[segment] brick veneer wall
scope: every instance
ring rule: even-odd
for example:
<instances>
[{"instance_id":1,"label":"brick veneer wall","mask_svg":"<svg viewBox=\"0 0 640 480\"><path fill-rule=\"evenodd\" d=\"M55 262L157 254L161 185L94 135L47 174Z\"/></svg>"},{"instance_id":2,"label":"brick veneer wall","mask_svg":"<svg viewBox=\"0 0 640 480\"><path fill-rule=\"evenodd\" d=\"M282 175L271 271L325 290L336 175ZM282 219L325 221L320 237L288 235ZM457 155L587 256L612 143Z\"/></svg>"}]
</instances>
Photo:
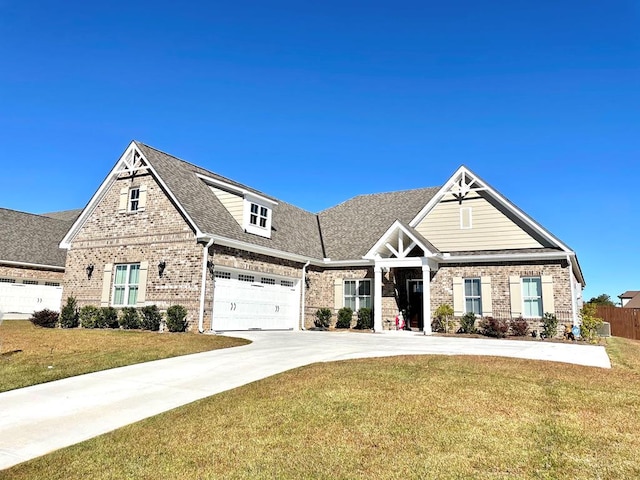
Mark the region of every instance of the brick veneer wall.
<instances>
[{"instance_id":1,"label":"brick veneer wall","mask_svg":"<svg viewBox=\"0 0 640 480\"><path fill-rule=\"evenodd\" d=\"M19 282L22 280L36 280L42 283L46 281L57 282L62 282L64 275L64 271L57 271L42 269L26 267L4 265L0 265L0 277L5 278L11 278L15 279Z\"/></svg>"}]
</instances>

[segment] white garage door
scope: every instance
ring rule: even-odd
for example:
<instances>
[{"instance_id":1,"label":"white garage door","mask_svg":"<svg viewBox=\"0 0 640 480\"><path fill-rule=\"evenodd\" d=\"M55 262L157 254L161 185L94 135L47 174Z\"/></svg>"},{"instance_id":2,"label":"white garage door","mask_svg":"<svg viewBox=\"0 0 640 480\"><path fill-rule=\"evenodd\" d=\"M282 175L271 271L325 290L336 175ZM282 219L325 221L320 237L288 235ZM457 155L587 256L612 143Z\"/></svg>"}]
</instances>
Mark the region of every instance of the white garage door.
<instances>
[{"instance_id":1,"label":"white garage door","mask_svg":"<svg viewBox=\"0 0 640 480\"><path fill-rule=\"evenodd\" d=\"M216 271L215 276L213 317L212 330L218 331L259 329L268 330L297 329L300 305L299 280L287 279L249 272Z\"/></svg>"},{"instance_id":2,"label":"white garage door","mask_svg":"<svg viewBox=\"0 0 640 480\"><path fill-rule=\"evenodd\" d=\"M59 311L62 297L62 287L57 286L34 285L18 283L8 283L0 282L0 311L7 313L31 314L35 311L46 309Z\"/></svg>"}]
</instances>

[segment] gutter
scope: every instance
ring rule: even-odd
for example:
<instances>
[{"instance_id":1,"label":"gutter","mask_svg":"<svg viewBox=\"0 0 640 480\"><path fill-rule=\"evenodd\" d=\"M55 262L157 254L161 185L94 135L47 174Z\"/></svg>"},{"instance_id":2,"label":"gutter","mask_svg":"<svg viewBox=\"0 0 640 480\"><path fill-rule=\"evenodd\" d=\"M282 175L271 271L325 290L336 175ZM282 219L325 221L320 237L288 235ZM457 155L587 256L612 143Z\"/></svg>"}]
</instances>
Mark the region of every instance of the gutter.
<instances>
[{"instance_id":1,"label":"gutter","mask_svg":"<svg viewBox=\"0 0 640 480\"><path fill-rule=\"evenodd\" d=\"M306 288L306 268L310 265L310 261L307 261L302 269L301 284L301 292L302 296L301 305L301 330L306 330L304 325L305 315L305 310Z\"/></svg>"},{"instance_id":2,"label":"gutter","mask_svg":"<svg viewBox=\"0 0 640 480\"><path fill-rule=\"evenodd\" d=\"M206 245L203 246L203 259L201 281L200 304L198 325L198 329L199 333L204 333L204 306L205 302L206 280L207 269L208 251L209 247L214 244L214 240L215 239L211 238Z\"/></svg>"},{"instance_id":3,"label":"gutter","mask_svg":"<svg viewBox=\"0 0 640 480\"><path fill-rule=\"evenodd\" d=\"M24 262L11 261L7 260L0 260L0 264L4 264L12 266L24 266L28 267L46 269L50 270L54 270L64 272L66 267L62 266L47 265L41 264L36 264Z\"/></svg>"}]
</instances>

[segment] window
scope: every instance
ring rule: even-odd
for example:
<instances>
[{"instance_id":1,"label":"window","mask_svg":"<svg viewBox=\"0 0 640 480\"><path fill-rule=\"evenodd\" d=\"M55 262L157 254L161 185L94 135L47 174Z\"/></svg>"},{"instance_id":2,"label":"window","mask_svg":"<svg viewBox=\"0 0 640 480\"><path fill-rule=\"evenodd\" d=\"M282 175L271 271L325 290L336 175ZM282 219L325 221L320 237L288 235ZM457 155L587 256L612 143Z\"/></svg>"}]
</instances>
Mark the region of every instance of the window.
<instances>
[{"instance_id":1,"label":"window","mask_svg":"<svg viewBox=\"0 0 640 480\"><path fill-rule=\"evenodd\" d=\"M252 203L250 207L250 224L263 228L267 228L268 213L268 209L264 206L260 206L254 203Z\"/></svg>"},{"instance_id":2,"label":"window","mask_svg":"<svg viewBox=\"0 0 640 480\"><path fill-rule=\"evenodd\" d=\"M117 306L132 306L136 304L138 295L140 263L134 264L116 265L114 283L113 304Z\"/></svg>"},{"instance_id":3,"label":"window","mask_svg":"<svg viewBox=\"0 0 640 480\"><path fill-rule=\"evenodd\" d=\"M34 285L38 285L38 281L36 280L23 280L22 284Z\"/></svg>"},{"instance_id":4,"label":"window","mask_svg":"<svg viewBox=\"0 0 640 480\"><path fill-rule=\"evenodd\" d=\"M60 283L58 282L45 282L45 286L49 286L58 287L60 286Z\"/></svg>"},{"instance_id":5,"label":"window","mask_svg":"<svg viewBox=\"0 0 640 480\"><path fill-rule=\"evenodd\" d=\"M344 306L350 308L354 311L358 311L359 309L364 307L371 308L371 280L344 280Z\"/></svg>"},{"instance_id":6,"label":"window","mask_svg":"<svg viewBox=\"0 0 640 480\"><path fill-rule=\"evenodd\" d=\"M465 309L465 313L474 312L477 316L482 314L481 284L481 278L472 278L470 279L464 279L464 291Z\"/></svg>"},{"instance_id":7,"label":"window","mask_svg":"<svg viewBox=\"0 0 640 480\"><path fill-rule=\"evenodd\" d=\"M270 285L275 285L276 283L275 279L266 277L262 277L261 279L261 283L263 284Z\"/></svg>"},{"instance_id":8,"label":"window","mask_svg":"<svg viewBox=\"0 0 640 480\"><path fill-rule=\"evenodd\" d=\"M289 280L281 280L281 286L286 287L292 287L294 286L294 282Z\"/></svg>"},{"instance_id":9,"label":"window","mask_svg":"<svg viewBox=\"0 0 640 480\"><path fill-rule=\"evenodd\" d=\"M15 279L4 278L0 278L0 283L15 283Z\"/></svg>"},{"instance_id":10,"label":"window","mask_svg":"<svg viewBox=\"0 0 640 480\"><path fill-rule=\"evenodd\" d=\"M542 317L543 308L542 303L542 289L540 277L524 277L522 280L523 315L526 318L530 318L534 317L538 318Z\"/></svg>"},{"instance_id":11,"label":"window","mask_svg":"<svg viewBox=\"0 0 640 480\"><path fill-rule=\"evenodd\" d=\"M129 210L130 212L134 212L138 211L139 207L140 197L140 190L139 186L134 188L129 189Z\"/></svg>"},{"instance_id":12,"label":"window","mask_svg":"<svg viewBox=\"0 0 640 480\"><path fill-rule=\"evenodd\" d=\"M238 280L240 281L247 282L254 282L255 279L253 275L239 274L238 276Z\"/></svg>"},{"instance_id":13,"label":"window","mask_svg":"<svg viewBox=\"0 0 640 480\"><path fill-rule=\"evenodd\" d=\"M216 271L214 272L214 276L215 278L226 279L231 279L231 274L230 272L222 271Z\"/></svg>"}]
</instances>

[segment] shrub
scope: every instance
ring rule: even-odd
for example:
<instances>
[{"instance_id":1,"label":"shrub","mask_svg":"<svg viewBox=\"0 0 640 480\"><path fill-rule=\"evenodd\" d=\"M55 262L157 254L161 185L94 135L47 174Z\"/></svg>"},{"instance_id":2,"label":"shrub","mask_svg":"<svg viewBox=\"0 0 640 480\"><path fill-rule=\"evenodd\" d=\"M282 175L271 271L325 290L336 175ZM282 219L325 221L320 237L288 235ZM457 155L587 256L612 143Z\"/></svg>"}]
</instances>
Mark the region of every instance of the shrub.
<instances>
[{"instance_id":1,"label":"shrub","mask_svg":"<svg viewBox=\"0 0 640 480\"><path fill-rule=\"evenodd\" d=\"M496 338L504 338L509 330L509 326L506 320L493 317L486 317L481 320L479 325L483 335Z\"/></svg>"},{"instance_id":2,"label":"shrub","mask_svg":"<svg viewBox=\"0 0 640 480\"><path fill-rule=\"evenodd\" d=\"M33 325L46 328L55 328L58 322L59 318L59 313L48 309L44 309L39 311L34 312L30 319L29 319Z\"/></svg>"},{"instance_id":3,"label":"shrub","mask_svg":"<svg viewBox=\"0 0 640 480\"><path fill-rule=\"evenodd\" d=\"M188 326L188 322L186 318L187 314L187 311L185 307L181 305L173 305L167 309L166 316L166 323L167 329L171 332L185 332Z\"/></svg>"},{"instance_id":4,"label":"shrub","mask_svg":"<svg viewBox=\"0 0 640 480\"><path fill-rule=\"evenodd\" d=\"M598 329L603 323L603 319L596 317L597 313L597 308L595 304L585 303L580 312L581 317L580 334L582 338L591 343L596 343L599 338Z\"/></svg>"},{"instance_id":5,"label":"shrub","mask_svg":"<svg viewBox=\"0 0 640 480\"><path fill-rule=\"evenodd\" d=\"M140 321L139 314L136 308L132 307L124 307L120 312L118 321L121 328L126 329L140 329Z\"/></svg>"},{"instance_id":6,"label":"shrub","mask_svg":"<svg viewBox=\"0 0 640 480\"><path fill-rule=\"evenodd\" d=\"M436 332L443 332L448 333L453 326L453 318L454 310L449 304L443 304L438 307L434 313L434 319L432 322L432 330Z\"/></svg>"},{"instance_id":7,"label":"shrub","mask_svg":"<svg viewBox=\"0 0 640 480\"><path fill-rule=\"evenodd\" d=\"M350 328L352 320L353 314L353 310L348 307L342 307L338 312L337 317L336 328Z\"/></svg>"},{"instance_id":8,"label":"shrub","mask_svg":"<svg viewBox=\"0 0 640 480\"><path fill-rule=\"evenodd\" d=\"M466 334L475 333L476 330L475 327L476 315L472 312L468 312L461 318L460 323L460 327L457 333L468 333Z\"/></svg>"},{"instance_id":9,"label":"shrub","mask_svg":"<svg viewBox=\"0 0 640 480\"><path fill-rule=\"evenodd\" d=\"M150 306L146 306L141 309L141 313L140 324L141 328L145 330L157 331L159 330L162 317L161 313L156 305L152 305Z\"/></svg>"},{"instance_id":10,"label":"shrub","mask_svg":"<svg viewBox=\"0 0 640 480\"><path fill-rule=\"evenodd\" d=\"M119 328L118 315L117 310L113 307L101 307L100 312L99 318L100 328Z\"/></svg>"},{"instance_id":11,"label":"shrub","mask_svg":"<svg viewBox=\"0 0 640 480\"><path fill-rule=\"evenodd\" d=\"M372 314L372 309L367 307L363 307L358 310L357 315L357 322L355 328L358 329L373 329Z\"/></svg>"},{"instance_id":12,"label":"shrub","mask_svg":"<svg viewBox=\"0 0 640 480\"><path fill-rule=\"evenodd\" d=\"M79 324L79 315L77 306L77 302L75 298L71 296L67 298L66 304L62 307L61 312L59 319L60 327L63 328L76 328Z\"/></svg>"},{"instance_id":13,"label":"shrub","mask_svg":"<svg viewBox=\"0 0 640 480\"><path fill-rule=\"evenodd\" d=\"M80 325L84 328L92 329L95 328L100 328L100 309L94 306L86 305L81 308L79 312Z\"/></svg>"},{"instance_id":14,"label":"shrub","mask_svg":"<svg viewBox=\"0 0 640 480\"><path fill-rule=\"evenodd\" d=\"M314 322L315 327L324 329L330 327L331 316L332 314L330 308L319 308L315 314L316 318Z\"/></svg>"},{"instance_id":15,"label":"shrub","mask_svg":"<svg viewBox=\"0 0 640 480\"><path fill-rule=\"evenodd\" d=\"M521 317L510 320L510 328L512 335L517 336L525 336L528 334L529 326L528 322Z\"/></svg>"},{"instance_id":16,"label":"shrub","mask_svg":"<svg viewBox=\"0 0 640 480\"><path fill-rule=\"evenodd\" d=\"M546 338L553 338L557 335L557 331L558 321L556 315L549 313L545 313L542 320L542 328L541 337Z\"/></svg>"}]
</instances>

